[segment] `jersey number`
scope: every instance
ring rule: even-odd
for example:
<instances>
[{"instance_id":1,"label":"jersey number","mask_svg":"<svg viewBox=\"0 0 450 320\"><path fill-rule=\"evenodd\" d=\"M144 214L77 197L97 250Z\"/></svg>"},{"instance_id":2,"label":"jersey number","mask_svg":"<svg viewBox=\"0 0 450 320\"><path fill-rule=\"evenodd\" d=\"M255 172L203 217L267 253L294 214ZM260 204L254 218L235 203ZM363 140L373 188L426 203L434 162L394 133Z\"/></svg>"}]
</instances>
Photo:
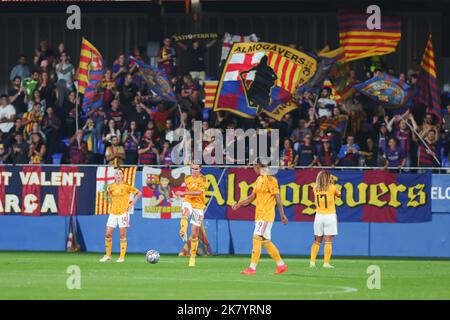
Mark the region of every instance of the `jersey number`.
<instances>
[{"instance_id":1,"label":"jersey number","mask_svg":"<svg viewBox=\"0 0 450 320\"><path fill-rule=\"evenodd\" d=\"M317 201L318 204L321 197L322 198L324 199L324 207L327 208L327 195L325 194L321 194L323 195L316 195Z\"/></svg>"}]
</instances>

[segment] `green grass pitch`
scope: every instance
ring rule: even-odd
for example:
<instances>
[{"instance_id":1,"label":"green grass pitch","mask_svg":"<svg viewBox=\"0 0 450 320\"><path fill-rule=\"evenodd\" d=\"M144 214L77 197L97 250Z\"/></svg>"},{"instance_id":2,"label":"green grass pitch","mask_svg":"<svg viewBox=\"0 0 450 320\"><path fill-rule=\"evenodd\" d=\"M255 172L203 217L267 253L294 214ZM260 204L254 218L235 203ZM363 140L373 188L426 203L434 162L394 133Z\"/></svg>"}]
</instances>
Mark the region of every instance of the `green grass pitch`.
<instances>
[{"instance_id":1,"label":"green grass pitch","mask_svg":"<svg viewBox=\"0 0 450 320\"><path fill-rule=\"evenodd\" d=\"M306 257L285 257L289 268L288 272L281 275L274 275L275 265L267 256L262 257L255 276L245 276L238 273L249 264L249 257L235 256L198 257L196 268L188 268L188 258L171 255L162 255L159 263L154 265L146 263L144 254L128 254L125 263L121 264L112 261L104 264L97 262L102 254L80 253L0 252L0 299L199 299L203 300L252 299L450 299L450 265L448 260L431 260L344 258L336 258L331 261L337 269L321 269L319 260L317 269L310 269ZM81 288L77 290L67 290L66 283L69 276L66 271L69 265L78 265L81 271ZM378 265L381 271L381 289L368 290L367 285L367 268L371 265Z\"/></svg>"}]
</instances>

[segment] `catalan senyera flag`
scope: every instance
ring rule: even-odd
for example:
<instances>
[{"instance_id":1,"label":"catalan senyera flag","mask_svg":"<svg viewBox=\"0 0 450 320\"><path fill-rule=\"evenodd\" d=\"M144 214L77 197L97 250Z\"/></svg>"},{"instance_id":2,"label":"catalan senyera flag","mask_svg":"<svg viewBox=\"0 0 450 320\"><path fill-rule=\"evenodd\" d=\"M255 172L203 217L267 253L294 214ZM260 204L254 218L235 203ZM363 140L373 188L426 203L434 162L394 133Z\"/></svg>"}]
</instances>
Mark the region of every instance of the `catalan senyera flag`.
<instances>
[{"instance_id":1,"label":"catalan senyera flag","mask_svg":"<svg viewBox=\"0 0 450 320\"><path fill-rule=\"evenodd\" d=\"M381 15L381 29L368 29L367 24L368 14L350 13L340 13L338 17L339 31L339 36L340 46L345 50L346 61L350 61L377 55L383 55L394 52L401 37L401 23L399 17Z\"/></svg>"},{"instance_id":2,"label":"catalan senyera flag","mask_svg":"<svg viewBox=\"0 0 450 320\"><path fill-rule=\"evenodd\" d=\"M422 60L420 69L419 73L418 86L418 92L416 98L416 102L421 103L427 106L428 110L435 115L440 123L442 119L441 112L441 104L440 91L438 85L436 64L435 63L434 52L432 44L432 36L430 33L428 40Z\"/></svg>"},{"instance_id":3,"label":"catalan senyera flag","mask_svg":"<svg viewBox=\"0 0 450 320\"><path fill-rule=\"evenodd\" d=\"M115 171L114 167L110 166L101 166L97 168L96 187L96 197L95 214L109 214L110 210L110 200L108 196L107 191L108 186L114 182L114 175ZM134 186L135 182L136 171L137 167L126 167L122 168L124 172L124 177L123 179L124 183ZM134 212L130 212L131 215Z\"/></svg>"},{"instance_id":4,"label":"catalan senyera flag","mask_svg":"<svg viewBox=\"0 0 450 320\"><path fill-rule=\"evenodd\" d=\"M317 60L311 55L282 45L267 43L234 43L230 51L219 82L214 104L214 111L229 111L246 118L255 118L261 111L275 119L280 119L283 115L297 107L293 102L293 96L296 91L313 77L317 69Z\"/></svg>"},{"instance_id":5,"label":"catalan senyera flag","mask_svg":"<svg viewBox=\"0 0 450 320\"><path fill-rule=\"evenodd\" d=\"M103 70L103 66L102 57L99 51L87 40L83 37L81 45L80 61L78 69L76 78L78 83L78 93L84 94L87 87L89 86L91 77L96 77L99 72Z\"/></svg>"},{"instance_id":6,"label":"catalan senyera flag","mask_svg":"<svg viewBox=\"0 0 450 320\"><path fill-rule=\"evenodd\" d=\"M214 101L219 81L204 81L204 89L205 93L204 106L206 108L213 108L214 106Z\"/></svg>"}]
</instances>

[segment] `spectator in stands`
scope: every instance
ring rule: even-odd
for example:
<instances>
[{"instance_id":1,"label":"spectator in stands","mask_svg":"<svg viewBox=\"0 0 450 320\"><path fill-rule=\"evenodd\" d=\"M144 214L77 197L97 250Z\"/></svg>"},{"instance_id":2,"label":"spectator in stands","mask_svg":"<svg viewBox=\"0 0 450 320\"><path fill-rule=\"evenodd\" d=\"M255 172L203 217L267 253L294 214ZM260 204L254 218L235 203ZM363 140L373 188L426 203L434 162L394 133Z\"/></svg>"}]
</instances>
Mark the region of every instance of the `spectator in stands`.
<instances>
[{"instance_id":1,"label":"spectator in stands","mask_svg":"<svg viewBox=\"0 0 450 320\"><path fill-rule=\"evenodd\" d=\"M427 134L424 139L428 146L428 149L424 143L420 141L418 145L418 167L435 167L439 166L435 158L438 158L438 152L436 140L436 130L432 129L427 131Z\"/></svg>"},{"instance_id":2,"label":"spectator in stands","mask_svg":"<svg viewBox=\"0 0 450 320\"><path fill-rule=\"evenodd\" d=\"M46 105L46 101L41 99L41 94L39 90L37 89L35 89L32 96L31 100L28 101L28 105L27 110L29 112L31 112L35 104L40 104L41 109L40 110L40 115L44 116L47 104Z\"/></svg>"},{"instance_id":3,"label":"spectator in stands","mask_svg":"<svg viewBox=\"0 0 450 320\"><path fill-rule=\"evenodd\" d=\"M146 165L154 165L159 163L159 152L155 144L152 139L152 130L148 129L145 132L143 137L138 147L139 160L139 164Z\"/></svg>"},{"instance_id":4,"label":"spectator in stands","mask_svg":"<svg viewBox=\"0 0 450 320\"><path fill-rule=\"evenodd\" d=\"M114 63L112 69L112 76L115 82L116 87L118 88L123 84L125 77L128 72L128 68L125 61L125 55L121 53Z\"/></svg>"},{"instance_id":5,"label":"spectator in stands","mask_svg":"<svg viewBox=\"0 0 450 320\"><path fill-rule=\"evenodd\" d=\"M35 103L32 110L24 114L22 120L22 124L24 127L24 134L28 136L28 135L33 129L33 124L36 123L40 126L43 119L43 115L41 113L42 108L40 103Z\"/></svg>"},{"instance_id":6,"label":"spectator in stands","mask_svg":"<svg viewBox=\"0 0 450 320\"><path fill-rule=\"evenodd\" d=\"M36 122L34 123L33 123L31 131L27 134L27 138L29 143L33 142L32 141L32 137L35 133L40 135L41 139L44 144L46 144L47 140L47 138L41 127L42 126L38 123Z\"/></svg>"},{"instance_id":7,"label":"spectator in stands","mask_svg":"<svg viewBox=\"0 0 450 320\"><path fill-rule=\"evenodd\" d=\"M40 134L38 133L34 133L31 137L31 141L28 155L30 159L30 163L33 164L39 164L43 163L45 155L46 155L46 147L44 143Z\"/></svg>"},{"instance_id":8,"label":"spectator in stands","mask_svg":"<svg viewBox=\"0 0 450 320\"><path fill-rule=\"evenodd\" d=\"M302 119L300 119L299 118L297 127L293 130L290 136L290 140L295 142L298 141L300 142L303 141L304 136L308 134L311 135L312 135L311 130L310 131L307 127L306 129L306 120Z\"/></svg>"},{"instance_id":9,"label":"spectator in stands","mask_svg":"<svg viewBox=\"0 0 450 320\"><path fill-rule=\"evenodd\" d=\"M61 137L60 133L61 125L61 121L54 111L53 107L47 107L46 114L43 119L42 124L42 129L47 138L47 142L48 148L47 152L49 156L50 156L59 151L59 144Z\"/></svg>"},{"instance_id":10,"label":"spectator in stands","mask_svg":"<svg viewBox=\"0 0 450 320\"><path fill-rule=\"evenodd\" d=\"M164 129L162 130L161 137L164 141L169 141L171 144L174 140L174 127L172 119L167 119L165 125ZM207 129L203 131L205 132ZM209 127L209 124L208 125Z\"/></svg>"},{"instance_id":11,"label":"spectator in stands","mask_svg":"<svg viewBox=\"0 0 450 320\"><path fill-rule=\"evenodd\" d=\"M52 80L51 80L49 75L48 72L42 72L40 76L40 81L38 85L38 89L40 93L42 101L43 100L45 100L47 105L54 105L55 97L54 98L55 92L54 85Z\"/></svg>"},{"instance_id":12,"label":"spectator in stands","mask_svg":"<svg viewBox=\"0 0 450 320\"><path fill-rule=\"evenodd\" d=\"M25 55L20 55L18 59L18 63L11 71L10 76L10 80L13 81L17 77L24 79L30 76L30 70L27 64L26 58Z\"/></svg>"},{"instance_id":13,"label":"spectator in stands","mask_svg":"<svg viewBox=\"0 0 450 320\"><path fill-rule=\"evenodd\" d=\"M187 69L189 73L193 80L200 80L200 84L202 84L206 78L205 65L205 56L207 51L217 40L213 40L209 42L205 45L201 45L200 40L195 38L192 42L192 46L188 46L181 42L177 42L177 45L181 47L185 51L188 56L188 67Z\"/></svg>"},{"instance_id":14,"label":"spectator in stands","mask_svg":"<svg viewBox=\"0 0 450 320\"><path fill-rule=\"evenodd\" d=\"M113 119L109 119L107 123L107 127L105 127L103 134L102 139L105 144L109 144L112 142L112 138L114 137L118 137L120 139L121 134L120 130L116 128L116 124L114 120Z\"/></svg>"},{"instance_id":15,"label":"spectator in stands","mask_svg":"<svg viewBox=\"0 0 450 320\"><path fill-rule=\"evenodd\" d=\"M102 163L97 159L98 147L98 140L99 136L97 133L96 127L93 118L88 118L83 128L83 139L86 143L86 149L87 153L86 158L86 163L92 164L97 163Z\"/></svg>"},{"instance_id":16,"label":"spectator in stands","mask_svg":"<svg viewBox=\"0 0 450 320\"><path fill-rule=\"evenodd\" d=\"M183 111L187 111L191 117L198 118L201 114L201 108L199 104L199 96L200 92L198 86L195 84L190 75L185 75L182 79L181 89L178 95L179 102L181 106Z\"/></svg>"},{"instance_id":17,"label":"spectator in stands","mask_svg":"<svg viewBox=\"0 0 450 320\"><path fill-rule=\"evenodd\" d=\"M150 112L152 112L143 104L141 96L135 96L134 99L130 113L127 114L127 118L129 122L133 121L135 122L137 127L136 130L140 133L144 132L147 124L148 122L151 118L149 113ZM145 109L149 111L148 113Z\"/></svg>"},{"instance_id":18,"label":"spectator in stands","mask_svg":"<svg viewBox=\"0 0 450 320\"><path fill-rule=\"evenodd\" d=\"M76 134L71 137L70 142L69 150L70 162L72 164L84 164L86 163L87 153L87 147L86 143L83 139L84 132L80 129L81 130L77 130Z\"/></svg>"},{"instance_id":19,"label":"spectator in stands","mask_svg":"<svg viewBox=\"0 0 450 320\"><path fill-rule=\"evenodd\" d=\"M12 148L12 163L15 164L25 164L29 163L29 144L25 141L24 140L23 134L17 131L14 135L14 141Z\"/></svg>"},{"instance_id":20,"label":"spectator in stands","mask_svg":"<svg viewBox=\"0 0 450 320\"><path fill-rule=\"evenodd\" d=\"M319 152L318 159L318 166L320 166L333 167L337 165L338 161L338 160L335 153L332 149L331 147L330 140L328 139L322 139L322 144Z\"/></svg>"},{"instance_id":21,"label":"spectator in stands","mask_svg":"<svg viewBox=\"0 0 450 320\"><path fill-rule=\"evenodd\" d=\"M364 166L369 167L378 167L379 165L379 160L378 162L379 154L378 150L376 147L373 138L367 138L366 143L366 148L359 153L363 156L364 156L363 163Z\"/></svg>"},{"instance_id":22,"label":"spectator in stands","mask_svg":"<svg viewBox=\"0 0 450 320\"><path fill-rule=\"evenodd\" d=\"M125 164L134 165L138 163L138 151L137 153L140 138L140 134L137 130L137 125L135 121L131 121L129 126L124 132L122 138L122 144L124 145L126 157L125 160Z\"/></svg>"},{"instance_id":23,"label":"spectator in stands","mask_svg":"<svg viewBox=\"0 0 450 320\"><path fill-rule=\"evenodd\" d=\"M444 153L450 160L450 103L449 103L446 108L447 109L447 113L443 118L443 133L442 138L444 145Z\"/></svg>"},{"instance_id":24,"label":"spectator in stands","mask_svg":"<svg viewBox=\"0 0 450 320\"><path fill-rule=\"evenodd\" d=\"M328 118L332 117L332 112L333 108L337 105L336 101L331 99L330 97L332 92L331 93L331 89L327 87L327 88L322 89L322 93L321 95L322 97L318 100L317 109L317 113L320 119L322 117L326 117Z\"/></svg>"},{"instance_id":25,"label":"spectator in stands","mask_svg":"<svg viewBox=\"0 0 450 320\"><path fill-rule=\"evenodd\" d=\"M60 58L60 62L56 66L56 70L55 68L57 80L56 84L57 92L57 98L58 96L57 104L58 108L63 106L63 102L71 91L73 86L75 71L75 67L69 62L68 57L66 52L62 52Z\"/></svg>"},{"instance_id":26,"label":"spectator in stands","mask_svg":"<svg viewBox=\"0 0 450 320\"><path fill-rule=\"evenodd\" d=\"M138 95L138 88L134 82L133 84L133 77L131 73L127 73L121 86L119 86L120 98L120 102L122 106L125 110L129 110L136 95ZM139 94L140 96L140 91Z\"/></svg>"},{"instance_id":27,"label":"spectator in stands","mask_svg":"<svg viewBox=\"0 0 450 320\"><path fill-rule=\"evenodd\" d=\"M168 36L163 39L163 45L159 51L156 60L159 69L163 69L168 77L170 78L171 76L176 74L176 53L175 49L171 46L171 40Z\"/></svg>"},{"instance_id":28,"label":"spectator in stands","mask_svg":"<svg viewBox=\"0 0 450 320\"><path fill-rule=\"evenodd\" d=\"M114 120L117 129L121 131L123 131L126 125L126 121L124 112L120 109L120 104L119 99L113 99L111 103L111 108L107 113L107 119L110 120Z\"/></svg>"},{"instance_id":29,"label":"spectator in stands","mask_svg":"<svg viewBox=\"0 0 450 320\"><path fill-rule=\"evenodd\" d=\"M317 161L317 158L315 148L312 144L312 136L308 134L304 136L304 140L302 144L297 145L297 149L295 150L298 156L298 165L304 167L310 167L314 166Z\"/></svg>"},{"instance_id":30,"label":"spectator in stands","mask_svg":"<svg viewBox=\"0 0 450 320\"><path fill-rule=\"evenodd\" d=\"M18 133L24 136L24 128L22 124L22 119L20 118L16 118L13 129L11 130L12 132L11 136L11 140L14 140L16 133Z\"/></svg>"},{"instance_id":31,"label":"spectator in stands","mask_svg":"<svg viewBox=\"0 0 450 320\"><path fill-rule=\"evenodd\" d=\"M423 123L419 128L419 133L423 139L424 138L427 137L430 130L434 130L436 134L437 133L438 133L440 129L438 125L434 124L434 115L431 113L426 113L425 118ZM436 141L439 140L439 135L436 135L435 137Z\"/></svg>"},{"instance_id":32,"label":"spectator in stands","mask_svg":"<svg viewBox=\"0 0 450 320\"><path fill-rule=\"evenodd\" d=\"M16 111L13 105L9 104L9 100L7 95L3 94L0 98L0 131L3 133L9 133L13 129L16 118Z\"/></svg>"},{"instance_id":33,"label":"spectator in stands","mask_svg":"<svg viewBox=\"0 0 450 320\"><path fill-rule=\"evenodd\" d=\"M388 142L388 146L386 149L384 157L385 157L386 161L384 168L395 168L400 169L405 165L406 161L406 157L404 151L401 147L399 147L396 139L394 138L390 138Z\"/></svg>"},{"instance_id":34,"label":"spectator in stands","mask_svg":"<svg viewBox=\"0 0 450 320\"><path fill-rule=\"evenodd\" d=\"M160 154L160 164L163 165L169 165L169 166L173 164L172 157L172 149L169 141L164 141L163 144L162 150Z\"/></svg>"},{"instance_id":35,"label":"spectator in stands","mask_svg":"<svg viewBox=\"0 0 450 320\"><path fill-rule=\"evenodd\" d=\"M379 151L381 154L385 154L388 139L386 123L384 122L382 123L381 123L378 134L378 147Z\"/></svg>"},{"instance_id":36,"label":"spectator in stands","mask_svg":"<svg viewBox=\"0 0 450 320\"><path fill-rule=\"evenodd\" d=\"M340 166L351 167L357 167L358 165L360 146L354 143L354 136L350 135L349 135L346 140L347 144L346 145L342 145L339 151L338 158L340 159L339 164Z\"/></svg>"},{"instance_id":37,"label":"spectator in stands","mask_svg":"<svg viewBox=\"0 0 450 320\"><path fill-rule=\"evenodd\" d=\"M34 63L35 67L39 67L41 64L42 60L47 60L51 66L52 64L53 66L54 57L54 53L53 49L50 48L49 43L47 39L44 39L40 41L39 47L35 50Z\"/></svg>"},{"instance_id":38,"label":"spectator in stands","mask_svg":"<svg viewBox=\"0 0 450 320\"><path fill-rule=\"evenodd\" d=\"M107 69L100 83L100 86L103 90L103 105L109 105L114 97L115 97L117 90L116 84L113 78L112 70L108 69Z\"/></svg>"},{"instance_id":39,"label":"spectator in stands","mask_svg":"<svg viewBox=\"0 0 450 320\"><path fill-rule=\"evenodd\" d=\"M21 78L17 76L13 79L12 88L8 91L8 95L10 103L13 105L16 111L17 116L20 117L27 111L25 102L27 89L23 86L21 84Z\"/></svg>"},{"instance_id":40,"label":"spectator in stands","mask_svg":"<svg viewBox=\"0 0 450 320\"><path fill-rule=\"evenodd\" d=\"M63 133L65 137L71 137L75 134L77 129L76 126L76 104L78 97L77 99L76 94L73 90L69 95L69 100L64 102L64 110L63 114L65 114L65 121L63 122L64 128Z\"/></svg>"},{"instance_id":41,"label":"spectator in stands","mask_svg":"<svg viewBox=\"0 0 450 320\"><path fill-rule=\"evenodd\" d=\"M286 167L294 167L297 165L298 161L298 156L294 151L292 142L290 139L286 138L284 141L283 148L281 152L280 159L280 165Z\"/></svg>"},{"instance_id":42,"label":"spectator in stands","mask_svg":"<svg viewBox=\"0 0 450 320\"><path fill-rule=\"evenodd\" d=\"M124 147L120 145L120 136L113 136L111 139L111 145L109 145L106 149L105 154L105 158L108 164L116 166L121 165L123 164L126 157L125 155L125 151Z\"/></svg>"}]
</instances>

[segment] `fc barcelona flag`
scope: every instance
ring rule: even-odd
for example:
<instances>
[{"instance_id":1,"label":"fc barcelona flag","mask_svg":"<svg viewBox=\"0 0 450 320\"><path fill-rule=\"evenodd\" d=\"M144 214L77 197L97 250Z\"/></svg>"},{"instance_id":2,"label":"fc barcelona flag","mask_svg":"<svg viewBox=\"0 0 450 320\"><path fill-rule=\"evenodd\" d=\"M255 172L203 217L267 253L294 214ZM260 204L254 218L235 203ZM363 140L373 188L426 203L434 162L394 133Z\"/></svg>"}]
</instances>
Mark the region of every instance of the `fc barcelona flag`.
<instances>
[{"instance_id":1,"label":"fc barcelona flag","mask_svg":"<svg viewBox=\"0 0 450 320\"><path fill-rule=\"evenodd\" d=\"M376 76L370 79L363 83L358 84L353 86L355 89L371 98L376 101L381 103L386 106L402 106L408 102L409 94L408 94L410 86L405 83L400 82L398 78L385 74L381 74L380 76Z\"/></svg>"},{"instance_id":2,"label":"fc barcelona flag","mask_svg":"<svg viewBox=\"0 0 450 320\"><path fill-rule=\"evenodd\" d=\"M86 89L88 86L95 87L92 81L97 79L97 83L101 79L102 75L103 66L102 57L100 53L90 42L83 38L82 40L79 67L76 78L78 82L78 91L80 94L84 94Z\"/></svg>"},{"instance_id":3,"label":"fc barcelona flag","mask_svg":"<svg viewBox=\"0 0 450 320\"><path fill-rule=\"evenodd\" d=\"M97 168L96 189L95 214L109 214L111 202L107 193L108 186L112 184L114 180L115 169L111 166L101 166ZM127 167L123 169L124 174L123 178L123 182L132 186L134 186L135 183L136 167Z\"/></svg>"},{"instance_id":4,"label":"fc barcelona flag","mask_svg":"<svg viewBox=\"0 0 450 320\"><path fill-rule=\"evenodd\" d=\"M422 60L419 74L418 85L417 102L426 105L430 111L432 113L436 116L440 124L442 119L441 112L441 106L440 91L438 86L437 73L432 42L432 36L430 35L426 46L424 55Z\"/></svg>"},{"instance_id":5,"label":"fc barcelona flag","mask_svg":"<svg viewBox=\"0 0 450 320\"><path fill-rule=\"evenodd\" d=\"M345 50L346 61L350 61L377 55L383 55L394 52L401 37L401 23L399 17L393 17L382 15L379 29L369 29L367 25L367 20L369 16L365 14L355 13L344 13L339 15L338 19L339 29L339 36L340 46Z\"/></svg>"},{"instance_id":6,"label":"fc barcelona flag","mask_svg":"<svg viewBox=\"0 0 450 320\"><path fill-rule=\"evenodd\" d=\"M268 43L234 43L232 47L223 71L217 91L214 107L214 111L226 110L247 118L253 118L258 114L263 112L272 117L278 119L291 110L292 99L295 92L313 77L317 69L317 61L312 55L280 45Z\"/></svg>"}]
</instances>

